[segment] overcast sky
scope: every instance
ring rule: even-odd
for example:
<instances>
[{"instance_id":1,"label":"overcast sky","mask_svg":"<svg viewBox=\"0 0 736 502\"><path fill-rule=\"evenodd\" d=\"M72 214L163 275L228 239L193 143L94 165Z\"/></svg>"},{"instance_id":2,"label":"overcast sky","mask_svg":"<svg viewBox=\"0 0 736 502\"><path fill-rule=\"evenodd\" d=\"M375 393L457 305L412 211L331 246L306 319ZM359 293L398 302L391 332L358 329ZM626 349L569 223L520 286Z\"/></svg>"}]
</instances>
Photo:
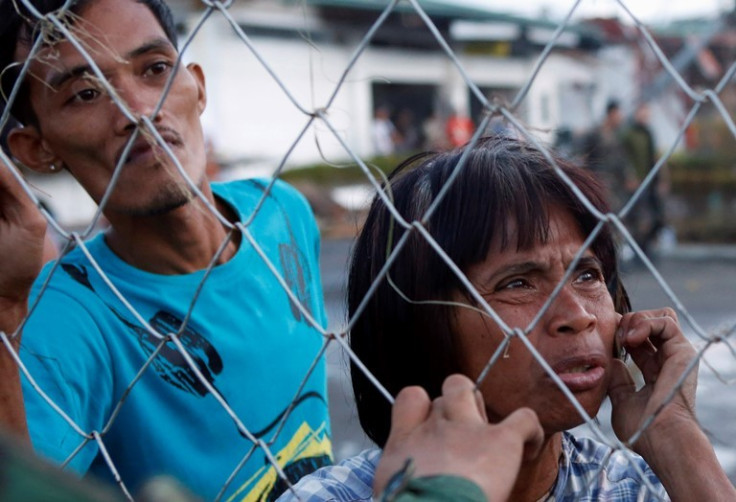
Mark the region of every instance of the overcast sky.
<instances>
[{"instance_id":1,"label":"overcast sky","mask_svg":"<svg viewBox=\"0 0 736 502\"><path fill-rule=\"evenodd\" d=\"M623 0L634 15L644 22L649 23L658 23L680 18L703 15L711 15L733 7L735 0ZM539 15L544 8L548 11L552 19L562 19L576 2L572 0L453 0L458 3L487 7L496 10L529 15ZM616 0L582 0L576 11L576 16L617 16L622 19L628 16Z\"/></svg>"}]
</instances>

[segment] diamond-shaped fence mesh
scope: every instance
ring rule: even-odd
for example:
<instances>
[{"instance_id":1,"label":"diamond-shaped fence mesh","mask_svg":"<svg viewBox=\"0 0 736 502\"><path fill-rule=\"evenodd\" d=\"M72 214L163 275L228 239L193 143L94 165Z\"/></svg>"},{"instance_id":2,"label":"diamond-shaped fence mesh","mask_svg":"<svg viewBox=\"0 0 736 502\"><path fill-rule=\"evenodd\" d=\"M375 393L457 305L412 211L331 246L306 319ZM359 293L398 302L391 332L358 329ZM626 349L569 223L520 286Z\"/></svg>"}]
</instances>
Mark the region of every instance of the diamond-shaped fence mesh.
<instances>
[{"instance_id":1,"label":"diamond-shaped fence mesh","mask_svg":"<svg viewBox=\"0 0 736 502\"><path fill-rule=\"evenodd\" d=\"M205 389L231 418L243 444L243 461L232 466L232 475L223 477L221 496L229 493L231 481L256 450L264 454L280 478L287 479L271 447L291 409L273 418L276 424L271 435L258 437L244 425L243 417L233 410L207 375L192 347L186 340L189 314L179 326L153 325L128 302L86 247L85 239L94 234L124 166L123 160L141 135L161 146L191 190L229 232L189 301L191 313L221 254L235 234L241 235L241 245L251 246L304 319L322 336L321 347L295 394L295 402L315 366L328 350L340 349L391 402L392 396L351 351L347 338L353 324L365 312L362 304L338 333L326 330L263 250L258 238L250 229L294 149L311 140L313 134L323 139L329 135L349 159L360 167L366 182L370 184L395 220L394 224L407 230L392 248L387 264L404 251L409 235L427 242L466 287L479 309L499 326L507 338L488 361L481 375L475 375L479 385L513 339L520 339L578 411L596 438L628 456L631 443L655 417L651 415L632 438L622 441L602 429L595 418L589 416L528 338L577 266L577 262L602 228L608 224L644 265L643 273L650 274L670 301L686 329L691 332L698 353L669 395L673 398L690 371L696 371L699 363L728 387L734 383L707 362L706 356L717 347L733 359L726 364L735 365L734 323L710 331L699 324L637 242L627 224L629 214L668 163L702 106L713 106L731 135L736 138L736 127L720 95L732 82L736 61L726 68L717 86L707 89L693 87L680 73L681 63L669 60L645 26L620 2L620 10L636 31L650 65L655 64L689 99L690 109L677 126L678 131L670 145L662 145L662 155L630 198L615 213L601 214L557 165L546 141L539 140L539 131L529 128L519 112L525 105L529 92L570 26L581 1L576 2L529 68L525 82L511 99L489 99L468 71L420 0L382 2L383 8L374 10L370 28L358 38L351 56L338 68L318 69L334 76L332 89L319 103L313 95L306 100L283 79L268 56L260 52L247 30L230 13L233 2L202 0L200 19L180 45L180 58L189 58L188 49L204 27L216 17L227 23L242 43L242 55L233 57L255 58L302 122L282 157L253 212L234 225L212 205L191 178L160 131L149 116L137 117L95 64L95 52L78 41L66 9L43 16L43 35L31 50L27 63L12 70L27 77L31 60L45 47L42 42L60 38L71 42L84 57L101 87L135 127L91 222L84 230L73 232L61 226L40 203L36 190L22 176L17 161L4 152L0 157L64 242L63 252L79 247L111 292L127 310L120 314L134 321L140 334L148 340L148 357L135 379L125 384L126 389L100 430L87 430L68 416L63 408L46 396L43 384L37 384L21 358L15 357L19 368L51 408L76 431L77 447L68 462L90 442L96 442L110 470L127 497L131 497L124 477L119 476L115 456L107 454L106 433L124 410L127 397L139 390L141 376L155 366L161 351L177 351L198 387ZM384 188L383 178L347 138L337 99L354 76L356 66L365 58L375 34L396 12L413 14L435 41L448 64L445 70L462 80L483 117L469 143L474 144L491 132L495 120L503 119L508 126L507 132L539 148L599 223L583 245L565 277L528 326L513 326L499 316L439 245L426 223L444 197L443 192L420 218L408 222L394 206L392 194ZM6 348L12 352L10 340L22 330L22 324L16 333L1 333ZM377 276L376 283L391 281L387 265ZM318 53L316 43L305 36L304 46ZM160 98L158 108L163 108L173 77ZM11 106L7 106L0 125L7 126ZM20 88L16 85L6 100L12 104ZM60 272L57 261L48 277ZM24 0L15 0L33 12L33 8ZM48 284L43 285L37 298L44 296ZM371 287L364 305L376 290ZM456 172L462 171L463 157ZM244 93L249 84L243 81ZM31 317L35 304L30 305Z\"/></svg>"}]
</instances>

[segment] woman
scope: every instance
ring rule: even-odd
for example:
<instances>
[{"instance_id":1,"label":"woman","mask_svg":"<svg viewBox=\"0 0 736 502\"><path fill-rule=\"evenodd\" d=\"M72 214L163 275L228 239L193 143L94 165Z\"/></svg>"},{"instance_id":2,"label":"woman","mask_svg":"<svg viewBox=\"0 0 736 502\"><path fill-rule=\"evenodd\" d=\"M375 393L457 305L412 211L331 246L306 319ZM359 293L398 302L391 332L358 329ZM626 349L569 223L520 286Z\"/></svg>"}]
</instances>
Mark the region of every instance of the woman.
<instances>
[{"instance_id":1,"label":"woman","mask_svg":"<svg viewBox=\"0 0 736 502\"><path fill-rule=\"evenodd\" d=\"M539 454L523 461L509 498L514 501L567 500L663 500L736 500L736 494L693 416L697 369L690 371L675 398L666 399L696 354L681 332L672 309L630 313L629 302L618 275L614 237L604 225L586 250L584 244L599 222L539 150L528 144L507 138L487 138L474 145L446 153L423 154L408 160L391 176L386 192L404 220L421 224L462 273L454 272L418 228L401 224L378 196L374 201L354 251L349 281L349 314L357 317L351 332L351 347L364 365L393 396L410 384L423 387L433 399L441 394L444 378L458 372L478 380L489 422L497 423L524 406L535 411L545 435ZM369 498L380 451L376 449L317 473L315 477L297 484L294 491L302 500L360 500ZM357 365L352 365L352 381L362 428L379 447L387 443L391 426L391 405ZM633 452L616 450L592 440L573 437L567 430L584 422L583 413L594 417L607 394L612 398L614 431L625 442L633 438ZM556 159L563 173L601 214L607 213L601 186L585 171ZM624 348L643 373L645 384L638 392L620 356ZM411 234L395 257L393 251L407 231ZM386 275L381 272L390 256L393 261ZM652 422L638 435L640 427L654 415ZM547 363L540 365L529 346ZM425 212L437 203L428 219Z\"/></svg>"}]
</instances>

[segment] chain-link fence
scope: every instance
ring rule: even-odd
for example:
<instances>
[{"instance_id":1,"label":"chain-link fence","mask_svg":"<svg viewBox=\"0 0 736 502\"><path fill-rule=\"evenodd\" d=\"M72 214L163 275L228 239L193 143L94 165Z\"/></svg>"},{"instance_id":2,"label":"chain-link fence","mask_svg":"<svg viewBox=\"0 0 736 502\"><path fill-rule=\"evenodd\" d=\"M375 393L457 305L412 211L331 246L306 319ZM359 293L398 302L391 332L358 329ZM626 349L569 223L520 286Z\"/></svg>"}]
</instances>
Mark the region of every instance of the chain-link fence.
<instances>
[{"instance_id":1,"label":"chain-link fence","mask_svg":"<svg viewBox=\"0 0 736 502\"><path fill-rule=\"evenodd\" d=\"M470 291L482 311L501 327L506 337L478 377L479 386L512 339L520 339L578 411L598 439L629 456L629 446L655 417L651 415L633 437L624 442L600 430L594 417L590 417L527 338L570 276L588 246L606 225L613 227L623 242L631 248L668 297L683 323L697 335L697 355L670 394L670 399L676 395L682 382L714 346L726 346L736 362L736 350L733 345L734 324L710 333L697 322L638 244L626 224L627 216L661 172L701 108L708 103L715 108L732 135L736 138L736 127L719 94L732 83L736 62L726 69L718 84L711 89L695 89L679 74L677 66L667 58L645 26L634 17L622 1L620 7L639 34L647 49L693 105L679 125L679 132L630 198L617 213L602 214L558 167L558 173L599 223L587 239L563 280L528 326L510 326L490 307L461 270L457 269L425 225L441 200L443 195L417 220L407 222L393 205L391 193L384 191L382 178L345 138L342 127L335 124L333 113L335 100L351 76L351 72L367 51L375 34L397 9L410 10L421 22L483 111L483 117L470 141L474 143L490 131L493 120L502 117L510 125L514 134L540 149L552 165L557 165L546 143L539 140L537 132L529 129L518 113L539 73L570 26L581 1L575 3L539 55L523 86L510 101L491 100L472 79L453 49L419 0L390 1L380 10L340 74L329 97L317 106L309 105L297 98L252 41L248 32L229 13L232 2L202 1L201 17L180 46L182 58L203 26L215 15L225 19L242 42L242 51L255 57L272 78L273 86L277 86L303 118L301 130L283 156L283 162L273 170L271 178L253 212L234 224L214 206L191 178L152 119L162 107L174 78L170 79L155 111L149 116L137 117L96 64L96 54L77 40L77 33L69 22L73 17L65 9L42 16L25 0L15 1L26 6L31 15L42 17L42 36L38 38L24 64L13 69L19 74L18 82L29 75L30 64L47 43L60 39L69 40L84 57L102 92L110 96L130 123L136 124L99 204L99 208L86 229L73 233L62 227L40 203L35 190L22 177L15 160L3 151L1 158L65 243L63 253L78 247L86 256L90 265L126 310L123 314L132 319L150 343L149 356L134 380L126 383L126 389L101 430L86 430L46 395L43 385L37 384L21 359L16 357L18 365L35 390L76 433L77 447L68 462L90 442L96 442L104 460L126 496L130 497L125 478L119 475L115 456L107 454L106 433L114 424L131 394L139 391L140 376L151 370L163 350L174 350L179 354L196 382L218 401L223 411L231 417L243 442L243 461L232 467L232 474L224 479L220 497L229 493L231 481L255 451L263 452L280 477L285 479L284 465L270 449L279 429L270 438L256 437L215 386L185 340L189 315L232 236L229 232L190 299L189 312L179 326L153 325L128 302L89 251L85 241L96 229L124 167L123 159L131 152L139 136L146 136L166 153L190 189L226 229L240 233L241 243L254 249L300 314L322 337L321 347L295 394L296 400L320 359L330 347L338 346L391 402L392 397L350 349L347 336L356 320L364 313L360 307L341 333L328 332L268 256L251 230L251 226L289 160L290 153L317 126L330 132L349 158L361 168L366 182L371 185L393 216L395 224L406 229L405 236L414 235L426 241L457 275L457 279ZM30 309L30 315L61 263L57 261ZM396 242L387 263L402 251L408 237ZM12 105L21 88L17 84L6 98ZM16 333L2 334L5 347L12 352L10 340ZM8 125L10 109L8 105L3 113L0 125ZM390 280L385 267L376 282ZM282 424L291 412L290 407L276 421Z\"/></svg>"}]
</instances>

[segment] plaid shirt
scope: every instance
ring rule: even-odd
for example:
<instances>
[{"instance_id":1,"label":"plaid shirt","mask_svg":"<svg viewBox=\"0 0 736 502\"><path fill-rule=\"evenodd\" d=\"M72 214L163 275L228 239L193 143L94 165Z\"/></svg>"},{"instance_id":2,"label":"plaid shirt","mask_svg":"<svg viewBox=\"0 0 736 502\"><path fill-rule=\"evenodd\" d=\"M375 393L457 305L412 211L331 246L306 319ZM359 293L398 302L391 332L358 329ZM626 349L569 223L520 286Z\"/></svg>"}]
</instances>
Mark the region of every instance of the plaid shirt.
<instances>
[{"instance_id":1,"label":"plaid shirt","mask_svg":"<svg viewBox=\"0 0 736 502\"><path fill-rule=\"evenodd\" d=\"M560 459L558 477L552 492L543 500L553 502L573 502L600 501L613 502L666 501L670 500L656 476L642 458L633 453L626 455L619 451L614 452L608 447L589 438L577 438L566 432L562 436L563 453ZM302 501L306 502L329 501L347 502L372 500L372 483L375 470L380 459L381 451L374 447L336 465L323 468L301 479L294 487L293 491L288 490L277 500L282 501ZM655 491L651 492L641 480L639 470L643 473ZM634 467L634 462L640 469Z\"/></svg>"}]
</instances>

